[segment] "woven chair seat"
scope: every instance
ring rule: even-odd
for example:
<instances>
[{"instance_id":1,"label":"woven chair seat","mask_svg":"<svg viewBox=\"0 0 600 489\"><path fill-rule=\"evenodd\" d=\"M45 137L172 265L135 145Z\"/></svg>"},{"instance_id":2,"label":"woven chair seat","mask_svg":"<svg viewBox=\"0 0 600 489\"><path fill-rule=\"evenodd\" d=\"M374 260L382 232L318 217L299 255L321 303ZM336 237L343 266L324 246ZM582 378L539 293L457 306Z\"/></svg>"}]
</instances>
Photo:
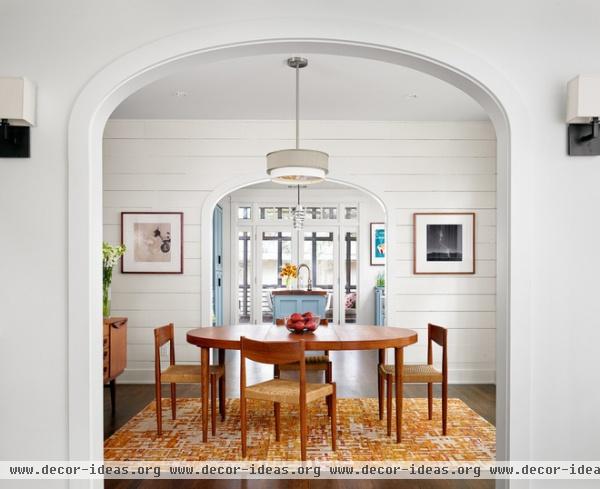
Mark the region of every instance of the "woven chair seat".
<instances>
[{"instance_id":1,"label":"woven chair seat","mask_svg":"<svg viewBox=\"0 0 600 489\"><path fill-rule=\"evenodd\" d=\"M442 372L435 369L432 365L422 364L416 365L404 365L403 372L403 383L423 383L442 382L443 378ZM379 368L380 372L384 375L390 375L395 378L395 365L380 365Z\"/></svg>"},{"instance_id":2,"label":"woven chair seat","mask_svg":"<svg viewBox=\"0 0 600 489\"><path fill-rule=\"evenodd\" d=\"M328 355L315 355L311 356L305 356L305 364L306 370L326 370L329 362L329 358ZM283 364L279 365L280 371L295 371L299 370L300 366L299 362L293 362L295 363Z\"/></svg>"},{"instance_id":3,"label":"woven chair seat","mask_svg":"<svg viewBox=\"0 0 600 489\"><path fill-rule=\"evenodd\" d=\"M298 405L299 401L300 383L294 381L278 379L274 379L246 387L246 398L271 401ZM307 403L323 398L333 393L333 386L330 384L324 384L306 383L306 399Z\"/></svg>"},{"instance_id":4,"label":"woven chair seat","mask_svg":"<svg viewBox=\"0 0 600 489\"><path fill-rule=\"evenodd\" d=\"M165 370L161 372L161 383L201 383L201 366L197 365L171 365ZM214 375L217 377L221 377L224 373L223 366L215 365L211 365L209 371L209 375Z\"/></svg>"}]
</instances>

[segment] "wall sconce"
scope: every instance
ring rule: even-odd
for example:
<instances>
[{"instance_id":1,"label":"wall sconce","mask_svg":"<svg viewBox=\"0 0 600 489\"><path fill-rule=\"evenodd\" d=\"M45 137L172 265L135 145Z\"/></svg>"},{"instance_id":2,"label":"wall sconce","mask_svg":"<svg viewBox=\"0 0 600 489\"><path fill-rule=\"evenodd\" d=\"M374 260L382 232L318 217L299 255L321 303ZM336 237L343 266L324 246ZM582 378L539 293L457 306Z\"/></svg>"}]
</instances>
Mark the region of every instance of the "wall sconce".
<instances>
[{"instance_id":1,"label":"wall sconce","mask_svg":"<svg viewBox=\"0 0 600 489\"><path fill-rule=\"evenodd\" d=\"M568 82L567 107L568 138L568 154L576 156L593 156L600 155L600 75L580 75Z\"/></svg>"},{"instance_id":2,"label":"wall sconce","mask_svg":"<svg viewBox=\"0 0 600 489\"><path fill-rule=\"evenodd\" d=\"M2 77L0 81L0 158L28 158L30 154L30 143L29 126L35 125L35 86L28 78Z\"/></svg>"}]
</instances>

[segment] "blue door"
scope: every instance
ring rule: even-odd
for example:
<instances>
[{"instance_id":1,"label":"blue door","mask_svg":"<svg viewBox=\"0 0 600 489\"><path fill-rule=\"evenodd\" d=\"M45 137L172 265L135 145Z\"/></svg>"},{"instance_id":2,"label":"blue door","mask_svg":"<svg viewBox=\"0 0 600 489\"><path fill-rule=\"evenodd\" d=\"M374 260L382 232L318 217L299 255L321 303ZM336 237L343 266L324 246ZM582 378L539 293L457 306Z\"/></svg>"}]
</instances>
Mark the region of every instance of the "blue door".
<instances>
[{"instance_id":1,"label":"blue door","mask_svg":"<svg viewBox=\"0 0 600 489\"><path fill-rule=\"evenodd\" d=\"M214 208L213 217L213 309L214 313L213 324L218 325L223 325L223 235L223 209L218 205Z\"/></svg>"}]
</instances>

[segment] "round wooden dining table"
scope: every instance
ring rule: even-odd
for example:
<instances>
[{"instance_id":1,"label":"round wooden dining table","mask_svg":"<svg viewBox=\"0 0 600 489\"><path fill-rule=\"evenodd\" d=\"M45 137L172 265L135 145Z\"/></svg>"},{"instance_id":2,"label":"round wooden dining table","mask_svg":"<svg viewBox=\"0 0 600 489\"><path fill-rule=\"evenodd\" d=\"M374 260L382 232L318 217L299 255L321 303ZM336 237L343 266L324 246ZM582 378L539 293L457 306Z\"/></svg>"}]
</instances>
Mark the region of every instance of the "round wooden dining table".
<instances>
[{"instance_id":1,"label":"round wooden dining table","mask_svg":"<svg viewBox=\"0 0 600 489\"><path fill-rule=\"evenodd\" d=\"M403 348L417 342L418 336L415 331L402 328L367 325L346 324L321 326L311 333L295 334L288 331L285 327L272 324L247 324L227 326L203 327L187 331L186 341L201 348L202 402L202 438L205 443L208 438L208 397L209 375L209 353L211 348L219 350L219 364L225 365L225 350L240 350L241 336L255 340L267 342L278 342L305 341L306 351L337 350L379 350L379 363L385 363L385 349L393 347L395 355L396 399L396 427L397 443L401 441L403 387L402 377L403 365Z\"/></svg>"}]
</instances>

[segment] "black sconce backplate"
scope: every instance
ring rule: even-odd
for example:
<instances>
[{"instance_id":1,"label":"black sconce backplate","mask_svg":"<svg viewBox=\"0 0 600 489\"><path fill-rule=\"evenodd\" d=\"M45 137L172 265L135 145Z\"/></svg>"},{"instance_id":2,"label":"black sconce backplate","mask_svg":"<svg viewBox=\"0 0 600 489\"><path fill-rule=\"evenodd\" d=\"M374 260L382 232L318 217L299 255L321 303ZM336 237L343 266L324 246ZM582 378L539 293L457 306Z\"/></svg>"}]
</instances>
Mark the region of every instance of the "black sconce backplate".
<instances>
[{"instance_id":1,"label":"black sconce backplate","mask_svg":"<svg viewBox=\"0 0 600 489\"><path fill-rule=\"evenodd\" d=\"M568 154L572 156L595 156L600 155L600 137L591 137L594 129L592 124L570 124L568 127Z\"/></svg>"},{"instance_id":2,"label":"black sconce backplate","mask_svg":"<svg viewBox=\"0 0 600 489\"><path fill-rule=\"evenodd\" d=\"M30 128L27 126L14 126L4 123L0 125L0 158L30 158Z\"/></svg>"}]
</instances>

